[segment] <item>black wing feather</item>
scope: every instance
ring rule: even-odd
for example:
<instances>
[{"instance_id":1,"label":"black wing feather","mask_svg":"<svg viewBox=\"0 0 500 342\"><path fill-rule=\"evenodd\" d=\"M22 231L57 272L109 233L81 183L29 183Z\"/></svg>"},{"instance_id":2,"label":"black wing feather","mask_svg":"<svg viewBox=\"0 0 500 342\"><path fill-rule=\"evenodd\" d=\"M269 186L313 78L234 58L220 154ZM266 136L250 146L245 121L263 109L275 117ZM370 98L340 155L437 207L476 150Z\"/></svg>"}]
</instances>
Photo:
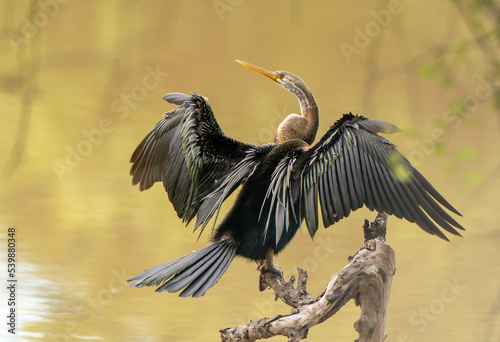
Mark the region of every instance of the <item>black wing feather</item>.
<instances>
[{"instance_id":1,"label":"black wing feather","mask_svg":"<svg viewBox=\"0 0 500 342\"><path fill-rule=\"evenodd\" d=\"M236 167L250 152L258 147L239 142L224 135L215 118L208 102L205 98L194 93L190 95L178 93L171 93L164 96L163 100L181 106L165 114L163 117L136 148L131 158L132 165L131 172L133 185L139 184L141 191L149 188L156 182L162 182L170 200L179 217L189 223L203 205L203 219L197 225L207 222L214 213L213 207L204 204L205 199L210 199L208 204L220 206L222 201L231 193L224 192L224 197L219 189L227 177L233 172L239 172L238 177L233 177L231 185L233 190L242 183L254 168L250 167L245 167L246 174ZM258 162L255 157L251 162Z\"/></svg>"},{"instance_id":2,"label":"black wing feather","mask_svg":"<svg viewBox=\"0 0 500 342\"><path fill-rule=\"evenodd\" d=\"M271 180L272 188L278 188L284 179L291 180L282 192L297 194L296 189L301 189L298 202L300 205L298 217L305 219L309 233L313 237L318 227L318 204L326 227L349 215L353 211L365 205L371 210L388 213L415 223L427 232L443 239L448 240L439 227L455 235L460 235L452 226L464 230L442 207L460 215L418 171L396 150L395 146L377 133L392 133L399 130L396 126L380 121L346 113L323 137L317 144L308 149L303 148L288 155L281 161L279 165L290 165L289 160L301 166L299 170L285 167L276 170ZM266 196L270 209L268 220L274 218L277 222L282 219L283 213L276 209L276 202L283 196ZM285 229L281 227L277 233L276 242ZM292 171L292 177L283 176ZM289 203L295 203L295 198Z\"/></svg>"}]
</instances>

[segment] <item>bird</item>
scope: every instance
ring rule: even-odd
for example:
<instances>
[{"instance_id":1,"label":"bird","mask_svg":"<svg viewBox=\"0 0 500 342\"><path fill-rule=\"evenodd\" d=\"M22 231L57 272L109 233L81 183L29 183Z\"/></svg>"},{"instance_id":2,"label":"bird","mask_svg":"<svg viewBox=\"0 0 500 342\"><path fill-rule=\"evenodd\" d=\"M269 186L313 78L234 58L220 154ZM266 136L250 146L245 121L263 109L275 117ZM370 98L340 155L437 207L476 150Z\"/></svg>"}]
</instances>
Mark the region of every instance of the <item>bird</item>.
<instances>
[{"instance_id":1,"label":"bird","mask_svg":"<svg viewBox=\"0 0 500 342\"><path fill-rule=\"evenodd\" d=\"M319 109L312 92L301 78L287 71L270 71L249 63L237 60L241 64L269 78L297 97L301 114L290 114L279 124L274 142L255 145L238 141L225 135L217 122L207 98L197 94L169 93L162 98L178 107L166 113L136 148L131 157L131 173L133 185L139 184L140 191L148 189L156 182L162 182L176 213L187 225L196 217L194 231L200 228L200 234L212 218L214 219L210 245L173 261L149 269L130 279L131 287L157 286L156 292L180 292L181 297L200 297L216 284L236 256L257 262L261 271L270 271L282 276L280 268L274 264L274 256L285 248L304 222L312 239L319 227L319 211L325 228L349 216L351 212L365 206L372 211L384 212L417 224L421 229L444 240L450 241L440 228L454 235L461 236L456 229L465 230L447 211L462 216L397 149L395 145L379 134L390 134L400 131L395 125L352 113L343 114L315 144L319 123ZM239 187L239 192L230 210L218 226L216 222L223 202Z\"/></svg>"}]
</instances>

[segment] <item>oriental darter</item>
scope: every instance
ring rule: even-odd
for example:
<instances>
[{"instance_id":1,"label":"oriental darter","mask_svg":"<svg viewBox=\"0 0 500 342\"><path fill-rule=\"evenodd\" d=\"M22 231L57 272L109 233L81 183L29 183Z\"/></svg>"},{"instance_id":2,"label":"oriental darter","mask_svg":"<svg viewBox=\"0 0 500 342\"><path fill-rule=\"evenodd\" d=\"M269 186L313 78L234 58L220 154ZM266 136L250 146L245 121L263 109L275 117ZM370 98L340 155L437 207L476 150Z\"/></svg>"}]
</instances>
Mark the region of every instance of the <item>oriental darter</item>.
<instances>
[{"instance_id":1,"label":"oriental darter","mask_svg":"<svg viewBox=\"0 0 500 342\"><path fill-rule=\"evenodd\" d=\"M138 146L131 157L133 184L138 184L141 192L161 181L178 216L188 224L196 216L195 229L203 230L211 218L217 217L222 204L240 185L240 191L231 209L214 232L211 245L168 263L149 269L131 279L135 287L158 286L157 291L176 292L182 290L180 296L200 297L220 279L235 256L257 261L261 267L280 274L280 270L273 264L273 256L286 247L304 221L311 238L317 232L319 210L325 228L346 217L353 211L364 206L373 211L384 212L415 223L426 232L448 240L439 227L454 235L460 235L455 228L465 229L442 208L461 216L388 140L377 134L398 132L398 128L392 124L349 113L342 116L317 143L313 145L319 125L318 107L311 91L299 77L286 71L271 72L245 62L238 62L270 78L297 97L300 107L300 114L290 114L278 127L274 143L252 145L234 140L223 133L206 98L197 94L169 93L162 98L168 102L180 106L164 115Z\"/></svg>"}]
</instances>

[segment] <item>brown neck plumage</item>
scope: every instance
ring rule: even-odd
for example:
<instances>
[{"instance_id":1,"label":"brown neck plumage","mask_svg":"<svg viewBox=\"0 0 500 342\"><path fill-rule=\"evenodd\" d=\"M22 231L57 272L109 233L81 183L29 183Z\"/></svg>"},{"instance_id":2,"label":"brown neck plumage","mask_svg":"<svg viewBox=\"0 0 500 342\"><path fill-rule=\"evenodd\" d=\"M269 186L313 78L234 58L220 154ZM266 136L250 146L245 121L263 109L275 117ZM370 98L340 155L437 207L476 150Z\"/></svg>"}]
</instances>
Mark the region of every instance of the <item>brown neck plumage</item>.
<instances>
[{"instance_id":1,"label":"brown neck plumage","mask_svg":"<svg viewBox=\"0 0 500 342\"><path fill-rule=\"evenodd\" d=\"M294 75L290 76L291 82L284 85L285 89L293 93L297 98L299 102L301 113L301 115L293 114L289 115L279 126L275 140L276 143L281 143L288 140L297 139L303 140L310 145L314 142L319 125L319 113L317 104L312 93L301 79Z\"/></svg>"}]
</instances>

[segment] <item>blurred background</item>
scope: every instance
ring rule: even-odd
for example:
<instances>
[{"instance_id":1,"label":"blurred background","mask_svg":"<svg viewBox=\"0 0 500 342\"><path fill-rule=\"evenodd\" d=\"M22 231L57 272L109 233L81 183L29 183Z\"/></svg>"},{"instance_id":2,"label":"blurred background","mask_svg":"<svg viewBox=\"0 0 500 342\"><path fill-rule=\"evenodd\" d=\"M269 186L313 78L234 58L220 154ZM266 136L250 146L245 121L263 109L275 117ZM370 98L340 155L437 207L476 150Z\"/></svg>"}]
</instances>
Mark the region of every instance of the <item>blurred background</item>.
<instances>
[{"instance_id":1,"label":"blurred background","mask_svg":"<svg viewBox=\"0 0 500 342\"><path fill-rule=\"evenodd\" d=\"M209 229L199 238L178 219L160 183L144 193L131 186L129 157L136 146L167 110L175 108L160 99L166 92L196 92L208 97L224 133L236 139L252 143L271 142L278 124L290 113L299 111L295 97L274 83L234 62L238 58L271 70L287 70L300 76L310 86L320 107L320 137L342 114L349 111L397 124L404 132L388 137L464 216L458 220L468 230L448 243L422 232L416 225L390 217L387 240L396 252L397 272L393 281L386 327L390 341L500 341L500 229L500 146L499 142L500 72L500 3L496 1L275 1L216 0L212 1L92 1L47 0L41 1L3 1L0 6L0 101L2 109L0 142L1 260L6 263L8 227L17 227L18 327L16 336L7 333L5 323L1 323L0 339L26 341L219 341L219 329L290 312L290 308L275 300L272 291L258 292L258 274L253 263L235 260L219 283L200 299L180 298L175 294L155 293L153 288L128 288L125 280L147 269L208 245ZM363 208L327 230L320 229L313 242L303 230L276 260L287 278L296 274L297 265L309 272L309 293L319 295L330 279L362 245L363 219L373 220L376 214ZM358 337L352 326L361 311L351 302L330 319L309 331L311 341L351 341ZM1 317L7 315L6 273L2 278Z\"/></svg>"}]
</instances>

